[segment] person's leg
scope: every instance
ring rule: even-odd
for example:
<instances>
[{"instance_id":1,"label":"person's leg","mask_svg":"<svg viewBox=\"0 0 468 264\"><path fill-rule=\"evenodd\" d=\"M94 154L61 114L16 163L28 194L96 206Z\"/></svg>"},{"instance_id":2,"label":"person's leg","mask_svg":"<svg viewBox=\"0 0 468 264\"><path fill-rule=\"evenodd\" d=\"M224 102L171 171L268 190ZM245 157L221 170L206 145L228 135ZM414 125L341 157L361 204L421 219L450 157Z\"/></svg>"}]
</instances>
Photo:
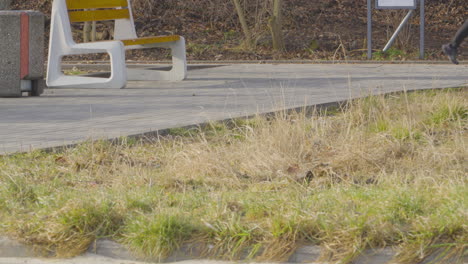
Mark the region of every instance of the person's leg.
<instances>
[{"instance_id":1,"label":"person's leg","mask_svg":"<svg viewBox=\"0 0 468 264\"><path fill-rule=\"evenodd\" d=\"M458 49L461 44L463 41L468 35L468 20L466 20L464 24L462 26L457 32L454 38L451 43L443 45L442 48L443 52L447 55L451 62L455 64L459 64L456 58L457 56Z\"/></svg>"},{"instance_id":2,"label":"person's leg","mask_svg":"<svg viewBox=\"0 0 468 264\"><path fill-rule=\"evenodd\" d=\"M462 27L458 30L454 38L451 43L454 48L458 49L458 48L462 43L464 39L468 36L468 20L466 20Z\"/></svg>"}]
</instances>

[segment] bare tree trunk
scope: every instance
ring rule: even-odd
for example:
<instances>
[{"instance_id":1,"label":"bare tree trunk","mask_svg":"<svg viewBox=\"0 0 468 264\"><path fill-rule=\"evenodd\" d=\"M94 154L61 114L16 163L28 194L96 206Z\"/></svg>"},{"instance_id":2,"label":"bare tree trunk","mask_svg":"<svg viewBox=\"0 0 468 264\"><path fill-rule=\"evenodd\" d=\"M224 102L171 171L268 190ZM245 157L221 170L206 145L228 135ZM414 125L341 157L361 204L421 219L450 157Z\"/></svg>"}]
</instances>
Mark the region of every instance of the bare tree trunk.
<instances>
[{"instance_id":1,"label":"bare tree trunk","mask_svg":"<svg viewBox=\"0 0 468 264\"><path fill-rule=\"evenodd\" d=\"M251 48L253 47L252 36L248 26L247 21L245 17L245 13L244 10L241 5L240 0L233 0L233 1L235 5L236 9L239 19L242 29L244 33L245 39L245 44L247 48Z\"/></svg>"},{"instance_id":2,"label":"bare tree trunk","mask_svg":"<svg viewBox=\"0 0 468 264\"><path fill-rule=\"evenodd\" d=\"M83 33L83 42L89 42L91 38L91 23L89 22L84 22Z\"/></svg>"},{"instance_id":3,"label":"bare tree trunk","mask_svg":"<svg viewBox=\"0 0 468 264\"><path fill-rule=\"evenodd\" d=\"M91 37L91 41L94 42L96 41L96 21L93 21L92 24Z\"/></svg>"},{"instance_id":4,"label":"bare tree trunk","mask_svg":"<svg viewBox=\"0 0 468 264\"><path fill-rule=\"evenodd\" d=\"M279 51L284 51L285 49L284 36L282 30L282 0L273 0L273 13L270 19L269 24L270 29L272 37L273 45L273 49Z\"/></svg>"}]
</instances>

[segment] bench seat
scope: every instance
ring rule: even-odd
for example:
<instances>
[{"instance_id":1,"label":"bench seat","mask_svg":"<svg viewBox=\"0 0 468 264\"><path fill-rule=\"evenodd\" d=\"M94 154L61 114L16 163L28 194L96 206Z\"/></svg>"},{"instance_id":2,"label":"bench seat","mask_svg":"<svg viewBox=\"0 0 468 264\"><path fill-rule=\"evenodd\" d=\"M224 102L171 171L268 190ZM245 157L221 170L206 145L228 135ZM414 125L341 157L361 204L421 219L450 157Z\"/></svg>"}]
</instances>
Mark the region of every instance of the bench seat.
<instances>
[{"instance_id":1,"label":"bench seat","mask_svg":"<svg viewBox=\"0 0 468 264\"><path fill-rule=\"evenodd\" d=\"M125 46L141 45L145 45L163 43L178 41L181 39L181 36L175 35L170 35L166 36L160 36L144 37L132 39L123 39L121 40Z\"/></svg>"}]
</instances>

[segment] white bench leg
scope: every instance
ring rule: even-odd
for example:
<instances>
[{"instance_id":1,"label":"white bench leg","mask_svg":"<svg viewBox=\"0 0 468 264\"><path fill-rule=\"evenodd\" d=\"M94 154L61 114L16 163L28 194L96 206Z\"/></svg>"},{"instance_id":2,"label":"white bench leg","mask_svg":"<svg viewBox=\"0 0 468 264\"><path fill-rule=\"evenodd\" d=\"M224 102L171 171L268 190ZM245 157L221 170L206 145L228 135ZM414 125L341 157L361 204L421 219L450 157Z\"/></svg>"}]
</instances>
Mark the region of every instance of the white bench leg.
<instances>
[{"instance_id":1,"label":"white bench leg","mask_svg":"<svg viewBox=\"0 0 468 264\"><path fill-rule=\"evenodd\" d=\"M124 44L120 41L110 41L90 43L75 43L72 37L72 32L69 19L67 13L66 0L54 0L53 2L49 49L49 56L46 82L49 87L54 88L121 88L125 87L127 79L126 74ZM91 53L109 53L111 60L111 66L112 72L110 78L101 78L64 75L61 70L63 56L70 55L89 54Z\"/></svg>"},{"instance_id":2,"label":"white bench leg","mask_svg":"<svg viewBox=\"0 0 468 264\"><path fill-rule=\"evenodd\" d=\"M187 76L187 67L186 54L185 39L182 37L180 37L180 40L176 42L172 47L171 45L172 57L173 67L170 72L171 77L171 80L175 81L179 81L184 80Z\"/></svg>"},{"instance_id":3,"label":"white bench leg","mask_svg":"<svg viewBox=\"0 0 468 264\"><path fill-rule=\"evenodd\" d=\"M172 69L168 71L149 70L141 69L127 68L128 80L141 81L179 81L184 80L187 76L187 66L186 55L185 40L182 36L179 40L164 47L171 49L172 57Z\"/></svg>"},{"instance_id":4,"label":"white bench leg","mask_svg":"<svg viewBox=\"0 0 468 264\"><path fill-rule=\"evenodd\" d=\"M75 44L70 50L70 54L106 53L110 54L111 68L111 76L108 78L102 78L78 76L66 75L61 72L61 64L62 56L57 54L52 53L49 57L48 73L47 78L47 85L51 88L114 88L119 89L125 87L127 82L127 74L125 64L125 54L123 45L120 41L111 42L94 44L89 43L83 44Z\"/></svg>"}]
</instances>

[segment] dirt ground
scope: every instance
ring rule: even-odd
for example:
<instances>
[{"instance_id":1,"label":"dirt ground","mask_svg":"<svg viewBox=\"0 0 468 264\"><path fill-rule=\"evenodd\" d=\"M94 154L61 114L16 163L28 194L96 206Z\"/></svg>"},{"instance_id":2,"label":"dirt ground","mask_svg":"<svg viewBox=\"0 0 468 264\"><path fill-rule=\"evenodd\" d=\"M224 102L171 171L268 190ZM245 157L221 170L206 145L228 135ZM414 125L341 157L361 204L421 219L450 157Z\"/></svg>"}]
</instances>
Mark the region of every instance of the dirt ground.
<instances>
[{"instance_id":1,"label":"dirt ground","mask_svg":"<svg viewBox=\"0 0 468 264\"><path fill-rule=\"evenodd\" d=\"M286 52L273 51L267 23L271 8L268 0L245 1L245 5L248 22L257 41L257 49L247 50L241 47L243 37L233 3L229 0L186 0L182 1L164 0L134 0L132 3L136 26L139 36L146 36L166 34L178 34L184 36L187 40L188 59L195 60L269 60L280 59L321 60L366 59L366 41L367 9L365 0L284 0L284 20L283 31L285 36ZM451 39L459 27L468 17L468 0L429 0L426 5L426 53L429 60L445 59L440 52L440 46ZM395 44L395 49L387 54L377 54L376 59L401 60L418 59L419 27L419 15L416 14ZM373 15L374 30L373 35L374 47L376 52L383 47L405 14L405 10L374 10ZM29 9L40 10L47 15L46 29L48 33L50 21L51 0L24 1L13 0L13 9ZM140 50L127 53L127 58L134 60L156 60L168 58L168 51ZM81 39L82 25L74 25L77 42ZM110 30L111 24L97 26L99 30ZM104 57L97 55L86 59L99 59ZM461 55L461 60L468 54L466 50ZM107 34L97 36L107 38Z\"/></svg>"}]
</instances>

